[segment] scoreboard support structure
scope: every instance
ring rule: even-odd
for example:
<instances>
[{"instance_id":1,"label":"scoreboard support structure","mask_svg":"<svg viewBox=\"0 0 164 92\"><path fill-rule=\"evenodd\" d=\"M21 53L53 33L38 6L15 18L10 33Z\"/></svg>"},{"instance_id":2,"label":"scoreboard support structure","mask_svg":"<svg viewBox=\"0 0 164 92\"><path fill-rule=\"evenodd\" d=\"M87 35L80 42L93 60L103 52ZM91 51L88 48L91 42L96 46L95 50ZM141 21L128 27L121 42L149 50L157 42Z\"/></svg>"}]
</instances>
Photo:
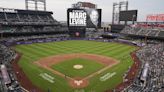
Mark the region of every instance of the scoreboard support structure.
<instances>
[{"instance_id":1,"label":"scoreboard support structure","mask_svg":"<svg viewBox=\"0 0 164 92\"><path fill-rule=\"evenodd\" d=\"M128 1L122 1L118 3L113 3L113 7L112 20L112 24L120 24L119 16L120 10L121 12L124 8L124 10L128 10L128 4L129 6Z\"/></svg>"}]
</instances>

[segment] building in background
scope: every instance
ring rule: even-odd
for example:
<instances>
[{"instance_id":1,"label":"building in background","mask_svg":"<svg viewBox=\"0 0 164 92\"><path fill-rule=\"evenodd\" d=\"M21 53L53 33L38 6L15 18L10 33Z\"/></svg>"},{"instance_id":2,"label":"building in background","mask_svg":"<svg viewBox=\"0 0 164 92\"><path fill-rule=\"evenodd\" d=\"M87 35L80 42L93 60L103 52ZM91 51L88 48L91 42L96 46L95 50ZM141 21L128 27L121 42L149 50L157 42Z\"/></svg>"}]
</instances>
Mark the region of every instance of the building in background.
<instances>
[{"instance_id":1,"label":"building in background","mask_svg":"<svg viewBox=\"0 0 164 92\"><path fill-rule=\"evenodd\" d=\"M75 8L86 9L90 8L95 9L97 8L97 5L89 2L78 2L74 4L72 4L72 8Z\"/></svg>"}]
</instances>

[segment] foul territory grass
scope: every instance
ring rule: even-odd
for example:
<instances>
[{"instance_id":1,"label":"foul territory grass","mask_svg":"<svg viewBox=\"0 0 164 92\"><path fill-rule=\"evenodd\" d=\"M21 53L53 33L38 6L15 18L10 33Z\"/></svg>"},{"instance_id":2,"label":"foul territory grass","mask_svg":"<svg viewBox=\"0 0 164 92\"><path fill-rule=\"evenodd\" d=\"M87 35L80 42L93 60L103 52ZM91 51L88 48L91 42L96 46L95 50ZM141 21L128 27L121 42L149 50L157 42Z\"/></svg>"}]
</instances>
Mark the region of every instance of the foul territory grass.
<instances>
[{"instance_id":1,"label":"foul territory grass","mask_svg":"<svg viewBox=\"0 0 164 92\"><path fill-rule=\"evenodd\" d=\"M53 65L52 66L53 69L58 71L66 75L67 76L74 78L77 77L82 77L80 78L84 77L88 76L88 75L97 71L103 68L105 65L102 64L95 61L93 61L85 59L79 58L75 58L77 59L74 59L63 61L60 63ZM81 69L75 69L73 66L75 65L81 65L84 67Z\"/></svg>"},{"instance_id":2,"label":"foul territory grass","mask_svg":"<svg viewBox=\"0 0 164 92\"><path fill-rule=\"evenodd\" d=\"M19 62L20 67L21 67L28 77L32 82L34 84L42 89L46 92L48 91L48 89L52 92L98 92L102 92L108 89L112 89L116 86L123 81L123 76L129 68L133 63L132 59L131 58L130 53L137 49L136 48L136 47L118 43L109 43L90 41L85 41L81 40L76 41L72 40L74 41L64 41L58 42L44 43L40 43L25 45L18 45L14 48L19 52L23 54ZM57 75L56 75L49 71L45 69L41 68L34 64L32 62L36 62L40 59L45 57L63 54L71 54L73 53L82 53L93 54L102 55L113 58L117 59L120 63L113 67L93 77L89 80L89 84L86 88L82 89L75 89L69 86L68 81L63 78ZM39 75L45 73L46 73L51 76L54 77L54 83L51 83L39 76ZM104 76L108 73L112 73L114 72L117 74L112 77L108 79L105 81L100 81L100 78ZM64 71L65 69L69 69L65 71L73 71L72 66L70 66L66 64L66 65L64 70L60 69L58 69ZM84 66L84 67L88 65L91 66L95 66L94 64L90 64L96 61L88 61ZM104 66L102 65L96 64L100 68L93 69L93 71L89 70L87 71L93 72L98 70ZM82 72L78 72L79 76L84 76L88 74L83 74L81 75ZM87 69L89 68L85 68L83 69ZM86 61L85 59L84 62ZM67 63L69 62L64 62ZM62 72L65 73L67 72ZM74 76L76 75L71 75Z\"/></svg>"}]
</instances>

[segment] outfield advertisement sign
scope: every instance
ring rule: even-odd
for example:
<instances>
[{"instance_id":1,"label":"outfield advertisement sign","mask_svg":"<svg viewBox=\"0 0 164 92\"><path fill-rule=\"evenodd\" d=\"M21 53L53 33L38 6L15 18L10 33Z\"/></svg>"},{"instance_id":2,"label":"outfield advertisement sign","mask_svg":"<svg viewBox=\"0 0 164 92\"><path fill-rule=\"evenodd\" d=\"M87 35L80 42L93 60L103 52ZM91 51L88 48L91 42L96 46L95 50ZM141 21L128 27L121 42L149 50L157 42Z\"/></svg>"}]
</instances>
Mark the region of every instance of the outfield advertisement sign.
<instances>
[{"instance_id":1,"label":"outfield advertisement sign","mask_svg":"<svg viewBox=\"0 0 164 92\"><path fill-rule=\"evenodd\" d=\"M101 9L77 9L69 8L67 11L67 22L69 27L82 27L93 28L97 28L101 27Z\"/></svg>"}]
</instances>

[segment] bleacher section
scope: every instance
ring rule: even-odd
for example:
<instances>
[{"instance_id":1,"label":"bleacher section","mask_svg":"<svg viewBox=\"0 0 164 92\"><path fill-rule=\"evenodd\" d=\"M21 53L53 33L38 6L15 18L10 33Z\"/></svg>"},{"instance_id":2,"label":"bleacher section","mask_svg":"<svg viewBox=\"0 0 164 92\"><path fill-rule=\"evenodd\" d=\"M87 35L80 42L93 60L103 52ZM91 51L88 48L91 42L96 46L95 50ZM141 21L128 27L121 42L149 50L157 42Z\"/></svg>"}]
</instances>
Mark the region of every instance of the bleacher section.
<instances>
[{"instance_id":1,"label":"bleacher section","mask_svg":"<svg viewBox=\"0 0 164 92\"><path fill-rule=\"evenodd\" d=\"M127 88L125 92L163 92L164 88L164 69L163 71L164 67L164 43L160 43L162 44L153 45L149 45L144 47L136 53L137 57L139 58L142 63L142 65L140 66L143 66L147 64L149 65L147 73L145 73L145 67L141 67L141 70L140 68L140 73L137 75L139 75L135 80L133 84ZM145 76L145 78L143 81L142 76L143 72Z\"/></svg>"},{"instance_id":2,"label":"bleacher section","mask_svg":"<svg viewBox=\"0 0 164 92\"><path fill-rule=\"evenodd\" d=\"M133 84L127 88L125 88L125 92L163 92L164 88L164 80L163 74L164 62L164 44L162 43L160 44L150 44L140 49L136 54L138 58L139 58L142 63L140 71ZM120 32L123 34L133 36L145 37L159 39L163 39L164 37L164 30L163 28L145 27L133 27L127 26ZM149 65L147 73L145 73L145 70L144 65L147 64ZM143 72L145 76L146 75L145 79L144 79L140 77L143 75Z\"/></svg>"},{"instance_id":3,"label":"bleacher section","mask_svg":"<svg viewBox=\"0 0 164 92\"><path fill-rule=\"evenodd\" d=\"M16 52L12 50L4 45L0 44L0 53L1 51L0 56L0 72L4 72L1 74L0 75L0 92L24 92L21 88L21 87L18 82L16 77L12 69L11 64L12 62L11 61L15 59L16 55ZM8 80L10 80L5 82L6 78L7 78L6 75L8 76Z\"/></svg>"},{"instance_id":4,"label":"bleacher section","mask_svg":"<svg viewBox=\"0 0 164 92\"><path fill-rule=\"evenodd\" d=\"M27 10L23 10L13 9L9 11L6 11L9 9L4 9L0 8L1 12L0 10L0 33L6 34L4 33L24 33L29 32L27 33L48 32L64 31L68 31L68 28L62 27L60 23L53 18L52 15L53 14L52 12L44 11L39 11Z\"/></svg>"},{"instance_id":5,"label":"bleacher section","mask_svg":"<svg viewBox=\"0 0 164 92\"><path fill-rule=\"evenodd\" d=\"M159 36L160 37L164 37L164 31L160 31Z\"/></svg>"},{"instance_id":6,"label":"bleacher section","mask_svg":"<svg viewBox=\"0 0 164 92\"><path fill-rule=\"evenodd\" d=\"M13 58L15 54L15 52L14 52L8 48L3 45L0 45L0 53L1 51L0 56L0 64L5 64L11 61Z\"/></svg>"},{"instance_id":7,"label":"bleacher section","mask_svg":"<svg viewBox=\"0 0 164 92\"><path fill-rule=\"evenodd\" d=\"M54 13L45 11L39 11L25 10L21 10L13 9L14 12L5 11L7 9L3 9L5 10L3 11L0 11L0 23L7 22L12 22L10 23L15 22L36 22L37 25L37 22L48 22L52 24L54 23L58 23L57 22L54 18L53 20L52 14Z\"/></svg>"},{"instance_id":8,"label":"bleacher section","mask_svg":"<svg viewBox=\"0 0 164 92\"><path fill-rule=\"evenodd\" d=\"M133 27L127 26L120 32L123 34L127 35L131 35L145 37L149 37L152 38L150 37L155 38L164 38L164 29L160 28L151 28L137 27Z\"/></svg>"}]
</instances>

